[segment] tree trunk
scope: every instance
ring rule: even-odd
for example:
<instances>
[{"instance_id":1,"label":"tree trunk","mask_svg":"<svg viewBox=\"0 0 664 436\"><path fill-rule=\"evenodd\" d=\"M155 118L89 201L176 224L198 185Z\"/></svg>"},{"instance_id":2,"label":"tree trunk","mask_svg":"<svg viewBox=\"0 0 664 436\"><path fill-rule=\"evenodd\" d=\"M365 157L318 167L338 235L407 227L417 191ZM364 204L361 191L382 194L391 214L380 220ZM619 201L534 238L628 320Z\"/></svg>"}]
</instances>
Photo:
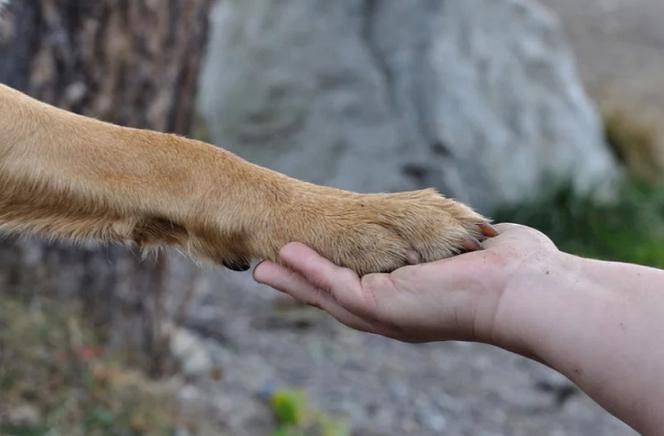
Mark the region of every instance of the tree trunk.
<instances>
[{"instance_id":1,"label":"tree trunk","mask_svg":"<svg viewBox=\"0 0 664 436\"><path fill-rule=\"evenodd\" d=\"M187 134L192 126L193 105L199 68L205 47L210 0L100 0L92 2L83 0L24 0L11 2L0 19L0 81L39 99L72 111L123 125ZM176 272L182 284L192 279L194 269L165 255L143 262L138 255L120 247L74 247L13 238L0 243L0 291L78 296L99 325L108 329L110 343L130 347L133 355L157 373L163 370L163 324L165 292Z\"/></svg>"}]
</instances>

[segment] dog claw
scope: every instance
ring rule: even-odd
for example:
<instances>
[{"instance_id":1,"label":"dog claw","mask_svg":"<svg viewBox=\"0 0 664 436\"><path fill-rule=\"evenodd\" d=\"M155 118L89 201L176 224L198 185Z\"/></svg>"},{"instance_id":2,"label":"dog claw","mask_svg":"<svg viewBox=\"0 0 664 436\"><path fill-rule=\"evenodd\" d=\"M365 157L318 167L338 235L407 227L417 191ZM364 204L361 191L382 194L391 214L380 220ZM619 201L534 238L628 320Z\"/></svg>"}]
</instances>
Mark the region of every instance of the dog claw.
<instances>
[{"instance_id":1,"label":"dog claw","mask_svg":"<svg viewBox=\"0 0 664 436\"><path fill-rule=\"evenodd\" d=\"M231 270L241 272L249 270L251 266L249 261L245 259L235 259L231 260L223 260L222 263L225 267Z\"/></svg>"},{"instance_id":2,"label":"dog claw","mask_svg":"<svg viewBox=\"0 0 664 436\"><path fill-rule=\"evenodd\" d=\"M421 259L420 255L417 251L413 250L408 250L406 254L406 258L408 262L409 265L416 265L420 263Z\"/></svg>"},{"instance_id":3,"label":"dog claw","mask_svg":"<svg viewBox=\"0 0 664 436\"><path fill-rule=\"evenodd\" d=\"M483 235L487 237L494 237L498 235L498 233L495 227L490 224L486 223L482 223L477 225L480 229Z\"/></svg>"},{"instance_id":4,"label":"dog claw","mask_svg":"<svg viewBox=\"0 0 664 436\"><path fill-rule=\"evenodd\" d=\"M473 237L470 237L463 242L463 248L467 251L476 251L481 250L483 249L479 240Z\"/></svg>"}]
</instances>

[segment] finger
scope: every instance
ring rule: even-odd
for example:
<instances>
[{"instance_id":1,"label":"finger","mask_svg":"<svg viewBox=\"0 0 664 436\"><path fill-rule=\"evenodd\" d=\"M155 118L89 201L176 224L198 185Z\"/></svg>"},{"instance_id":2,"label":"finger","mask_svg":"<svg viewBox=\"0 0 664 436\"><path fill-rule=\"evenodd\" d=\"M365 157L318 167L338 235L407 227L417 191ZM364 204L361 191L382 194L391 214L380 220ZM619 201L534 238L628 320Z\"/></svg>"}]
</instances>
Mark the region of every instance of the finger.
<instances>
[{"instance_id":1,"label":"finger","mask_svg":"<svg viewBox=\"0 0 664 436\"><path fill-rule=\"evenodd\" d=\"M277 290L288 294L302 302L313 305L318 305L317 301L319 290L307 282L300 276L296 273L281 265L270 261L264 261L254 269L254 279L258 282L272 287Z\"/></svg>"},{"instance_id":2,"label":"finger","mask_svg":"<svg viewBox=\"0 0 664 436\"><path fill-rule=\"evenodd\" d=\"M500 223L495 226L499 233L499 237L494 238L490 238L484 241L483 246L487 249L494 249L492 248L508 245L516 241L532 240L534 237L538 238L544 237L548 242L548 239L535 229L522 225L510 223Z\"/></svg>"},{"instance_id":3,"label":"finger","mask_svg":"<svg viewBox=\"0 0 664 436\"><path fill-rule=\"evenodd\" d=\"M510 231L527 228L527 227L519 224L511 223L500 223L493 226L496 231L500 234Z\"/></svg>"},{"instance_id":4,"label":"finger","mask_svg":"<svg viewBox=\"0 0 664 436\"><path fill-rule=\"evenodd\" d=\"M279 269L275 268L275 264L277 267L278 265L268 260L261 260L255 267L252 276L256 282L270 286L281 292L285 292L285 289L278 288L276 287L277 281L277 277L280 273Z\"/></svg>"},{"instance_id":5,"label":"finger","mask_svg":"<svg viewBox=\"0 0 664 436\"><path fill-rule=\"evenodd\" d=\"M344 308L334 299L333 295L314 286L297 273L285 267L270 261L264 261L254 269L254 279L258 282L272 287L280 291L288 294L300 302L321 308L327 312L340 322L351 328L367 332L377 332L377 329L369 322L362 319Z\"/></svg>"},{"instance_id":6,"label":"finger","mask_svg":"<svg viewBox=\"0 0 664 436\"><path fill-rule=\"evenodd\" d=\"M316 251L301 243L294 242L286 245L280 250L279 259L287 265L293 270L304 276L307 280L317 287L331 292L335 288L341 287L354 288L359 286L359 279L357 275L349 269L338 266L320 255Z\"/></svg>"},{"instance_id":7,"label":"finger","mask_svg":"<svg viewBox=\"0 0 664 436\"><path fill-rule=\"evenodd\" d=\"M280 260L290 268L298 273L314 286L331 294L338 303L347 310L364 319L371 319L375 311L375 301L372 293L367 293L363 288L358 275L351 270L336 265L302 243L291 243L282 248L279 255Z\"/></svg>"}]
</instances>

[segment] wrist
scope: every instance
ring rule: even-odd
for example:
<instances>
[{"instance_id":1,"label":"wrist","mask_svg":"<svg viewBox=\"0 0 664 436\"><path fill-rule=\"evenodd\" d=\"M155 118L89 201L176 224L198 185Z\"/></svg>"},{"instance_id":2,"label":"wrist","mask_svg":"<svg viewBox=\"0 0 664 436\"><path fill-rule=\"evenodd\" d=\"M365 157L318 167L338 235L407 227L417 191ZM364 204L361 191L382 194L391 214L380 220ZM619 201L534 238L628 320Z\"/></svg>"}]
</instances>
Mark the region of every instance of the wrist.
<instances>
[{"instance_id":1,"label":"wrist","mask_svg":"<svg viewBox=\"0 0 664 436\"><path fill-rule=\"evenodd\" d=\"M584 317L583 308L593 299L592 288L578 285L587 281L586 274L588 260L556 250L550 252L533 255L520 261L512 267L503 284L493 323L492 342L501 347L549 364L549 350L555 347L556 341L568 333L573 334Z\"/></svg>"},{"instance_id":2,"label":"wrist","mask_svg":"<svg viewBox=\"0 0 664 436\"><path fill-rule=\"evenodd\" d=\"M497 328L502 333L500 346L538 360L565 375L602 406L640 431L647 433L648 428L659 429L662 423L656 408L644 407L645 403L660 404L664 399L664 388L657 383L664 368L664 360L658 351L663 330L660 322L664 298L661 294L661 284L664 273L644 267L586 259L561 253L544 273L531 272L530 280L516 281L505 290L502 313L497 319Z\"/></svg>"}]
</instances>

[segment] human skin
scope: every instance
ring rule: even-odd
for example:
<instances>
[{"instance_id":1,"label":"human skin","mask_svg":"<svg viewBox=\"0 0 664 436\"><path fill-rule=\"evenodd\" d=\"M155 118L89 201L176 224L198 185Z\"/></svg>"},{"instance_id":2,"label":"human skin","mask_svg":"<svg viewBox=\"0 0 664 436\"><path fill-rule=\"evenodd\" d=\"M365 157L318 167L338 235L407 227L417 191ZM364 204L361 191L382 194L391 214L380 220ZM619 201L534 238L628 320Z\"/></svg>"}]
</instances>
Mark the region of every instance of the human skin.
<instances>
[{"instance_id":1,"label":"human skin","mask_svg":"<svg viewBox=\"0 0 664 436\"><path fill-rule=\"evenodd\" d=\"M404 267L389 274L372 274L360 277L348 269L337 266L301 243L291 243L281 249L278 263L263 261L254 271L255 280L287 293L299 301L322 308L348 327L409 342L425 342L455 340L487 343L533 358L559 371L570 379L608 411L645 435L661 434L664 427L664 414L660 413L664 398L664 271L635 265L586 259L559 251L545 235L531 228L512 224L496 225L499 235L482 242L483 249L441 261Z\"/></svg>"}]
</instances>

